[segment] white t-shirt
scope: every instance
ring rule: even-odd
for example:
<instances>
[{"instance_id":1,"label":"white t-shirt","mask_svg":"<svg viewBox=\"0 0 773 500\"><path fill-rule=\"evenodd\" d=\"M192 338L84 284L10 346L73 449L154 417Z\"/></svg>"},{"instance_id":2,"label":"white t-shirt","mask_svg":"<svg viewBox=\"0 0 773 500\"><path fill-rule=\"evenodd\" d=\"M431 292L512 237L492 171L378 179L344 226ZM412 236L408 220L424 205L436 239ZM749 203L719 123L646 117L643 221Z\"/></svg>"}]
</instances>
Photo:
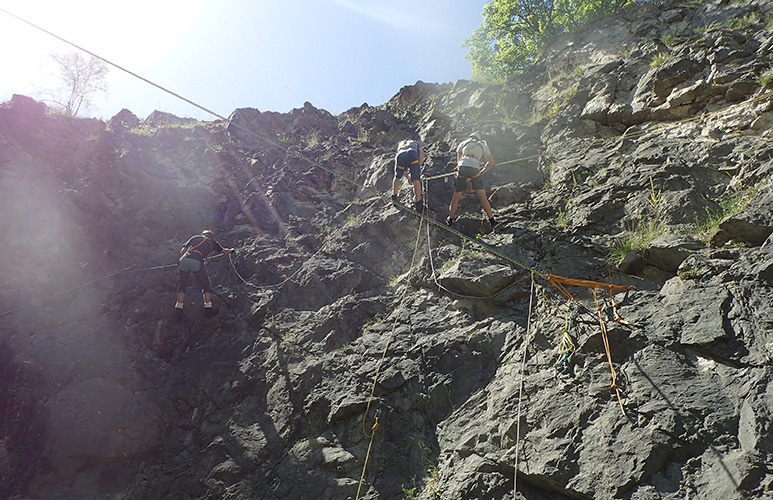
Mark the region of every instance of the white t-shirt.
<instances>
[{"instance_id":1,"label":"white t-shirt","mask_svg":"<svg viewBox=\"0 0 773 500\"><path fill-rule=\"evenodd\" d=\"M486 142L482 140L479 141L472 138L469 138L458 145L457 150L457 154L461 157L459 161L459 165L464 166L470 166L480 168L481 161L491 154L490 150Z\"/></svg>"}]
</instances>

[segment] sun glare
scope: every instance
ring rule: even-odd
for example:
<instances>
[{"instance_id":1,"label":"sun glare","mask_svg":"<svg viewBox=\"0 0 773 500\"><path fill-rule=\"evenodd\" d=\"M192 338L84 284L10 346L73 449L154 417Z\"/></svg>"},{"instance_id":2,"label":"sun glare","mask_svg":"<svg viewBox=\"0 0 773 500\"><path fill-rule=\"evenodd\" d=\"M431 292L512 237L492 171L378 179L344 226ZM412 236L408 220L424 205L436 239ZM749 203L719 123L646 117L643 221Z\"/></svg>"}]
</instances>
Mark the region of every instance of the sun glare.
<instances>
[{"instance_id":1,"label":"sun glare","mask_svg":"<svg viewBox=\"0 0 773 500\"><path fill-rule=\"evenodd\" d=\"M102 0L8 0L0 4L0 8L8 12L0 12L0 42L4 48L0 53L0 66L5 74L0 84L0 101L6 101L15 93L30 95L37 89L50 87L54 78L49 54L78 50L72 46L14 17L20 18L127 69L141 72L165 57L169 48L182 36L201 9L205 0L166 0L162 2L147 0L136 0L132 2L106 2Z\"/></svg>"}]
</instances>

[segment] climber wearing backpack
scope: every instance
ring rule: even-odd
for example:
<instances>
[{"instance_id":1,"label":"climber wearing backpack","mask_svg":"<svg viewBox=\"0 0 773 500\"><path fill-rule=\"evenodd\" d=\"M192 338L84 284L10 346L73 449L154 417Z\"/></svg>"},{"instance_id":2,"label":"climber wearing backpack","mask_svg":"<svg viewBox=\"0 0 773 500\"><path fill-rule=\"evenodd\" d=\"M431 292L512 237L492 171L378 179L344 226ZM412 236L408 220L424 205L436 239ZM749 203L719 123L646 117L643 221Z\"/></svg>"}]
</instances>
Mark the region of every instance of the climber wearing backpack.
<instances>
[{"instance_id":1,"label":"climber wearing backpack","mask_svg":"<svg viewBox=\"0 0 773 500\"><path fill-rule=\"evenodd\" d=\"M213 252L228 254L235 252L234 248L223 248L220 243L215 240L213 230L204 230L201 234L193 236L184 244L180 251L180 258L178 266L177 298L174 310L179 317L182 313L189 274L193 274L203 291L204 309L206 316L212 316L216 313L212 306L211 298L212 288L211 281L205 266L207 256Z\"/></svg>"},{"instance_id":2,"label":"climber wearing backpack","mask_svg":"<svg viewBox=\"0 0 773 500\"><path fill-rule=\"evenodd\" d=\"M392 202L399 202L398 192L402 178L407 169L410 173L410 177L414 187L415 201L414 207L417 212L422 212L424 203L422 199L421 174L421 165L424 160L424 153L422 145L417 140L403 140L398 145L397 152L395 158L395 176L393 184L393 189Z\"/></svg>"},{"instance_id":3,"label":"climber wearing backpack","mask_svg":"<svg viewBox=\"0 0 773 500\"><path fill-rule=\"evenodd\" d=\"M454 225L458 202L469 184L476 193L492 227L497 225L480 175L494 167L494 159L486 142L480 139L480 135L476 132L469 135L467 139L460 143L457 149L457 172L455 182L455 191L450 204L448 217L446 221L449 226ZM484 167L481 162L484 158L487 162Z\"/></svg>"}]
</instances>

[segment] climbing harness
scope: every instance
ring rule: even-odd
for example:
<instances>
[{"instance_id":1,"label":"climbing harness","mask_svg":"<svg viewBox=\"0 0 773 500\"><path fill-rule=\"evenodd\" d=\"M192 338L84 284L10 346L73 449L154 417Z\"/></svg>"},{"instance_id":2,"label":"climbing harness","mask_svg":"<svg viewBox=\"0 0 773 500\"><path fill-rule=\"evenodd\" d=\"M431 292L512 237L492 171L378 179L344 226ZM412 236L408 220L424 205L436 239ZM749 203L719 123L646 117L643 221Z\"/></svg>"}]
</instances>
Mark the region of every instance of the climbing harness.
<instances>
[{"instance_id":1,"label":"climbing harness","mask_svg":"<svg viewBox=\"0 0 773 500\"><path fill-rule=\"evenodd\" d=\"M184 258L187 254L191 252L195 252L196 253L202 257L202 259L206 258L206 257L201 251L197 250L198 248L209 240L203 233L202 235L198 235L204 239L192 247L188 248L185 252L180 258Z\"/></svg>"},{"instance_id":2,"label":"climbing harness","mask_svg":"<svg viewBox=\"0 0 773 500\"><path fill-rule=\"evenodd\" d=\"M400 170L405 170L411 166L411 165L418 164L419 162L419 160L413 160L415 161L411 162L409 166L405 166L397 165L397 168Z\"/></svg>"}]
</instances>

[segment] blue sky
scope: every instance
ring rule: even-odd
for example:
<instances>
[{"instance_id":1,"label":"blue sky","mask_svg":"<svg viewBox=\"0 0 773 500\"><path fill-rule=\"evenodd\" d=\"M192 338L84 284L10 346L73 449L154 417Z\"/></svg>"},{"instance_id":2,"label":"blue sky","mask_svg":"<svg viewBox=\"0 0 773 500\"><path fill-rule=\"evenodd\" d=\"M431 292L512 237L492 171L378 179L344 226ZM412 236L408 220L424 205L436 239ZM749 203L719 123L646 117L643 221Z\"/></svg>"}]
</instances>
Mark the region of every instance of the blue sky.
<instances>
[{"instance_id":1,"label":"blue sky","mask_svg":"<svg viewBox=\"0 0 773 500\"><path fill-rule=\"evenodd\" d=\"M381 105L405 86L419 81L446 82L471 78L471 65L461 44L482 21L481 13L487 0L135 0L127 3L101 0L0 0L0 7L97 54L219 114L227 116L235 109L248 107L268 111L286 112L307 102L336 114L363 103ZM14 93L35 97L56 85L48 54L76 50L0 11L0 65L4 75L0 82L0 103L9 100ZM108 119L125 107L143 119L155 110L207 120L215 118L117 69L110 68L107 96L98 96L88 115Z\"/></svg>"}]
</instances>

